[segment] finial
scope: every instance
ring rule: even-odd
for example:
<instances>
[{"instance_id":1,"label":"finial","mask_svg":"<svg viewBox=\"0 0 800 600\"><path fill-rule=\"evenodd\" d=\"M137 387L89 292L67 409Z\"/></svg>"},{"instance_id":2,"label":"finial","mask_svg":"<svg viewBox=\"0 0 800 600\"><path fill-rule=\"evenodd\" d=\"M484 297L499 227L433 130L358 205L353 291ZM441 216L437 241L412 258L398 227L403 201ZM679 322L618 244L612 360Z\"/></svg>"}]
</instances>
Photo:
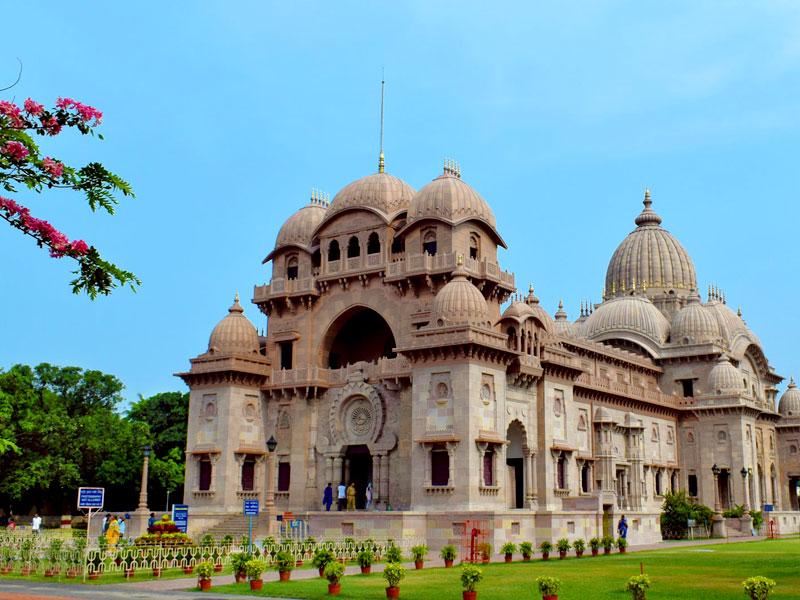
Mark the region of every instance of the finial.
<instances>
[{"instance_id":1,"label":"finial","mask_svg":"<svg viewBox=\"0 0 800 600\"><path fill-rule=\"evenodd\" d=\"M589 313L590 315L593 314L593 303L592 301L588 301L589 307Z\"/></svg>"},{"instance_id":2,"label":"finial","mask_svg":"<svg viewBox=\"0 0 800 600\"><path fill-rule=\"evenodd\" d=\"M460 163L456 163L456 175L460 180L461 176L461 170Z\"/></svg>"},{"instance_id":3,"label":"finial","mask_svg":"<svg viewBox=\"0 0 800 600\"><path fill-rule=\"evenodd\" d=\"M660 216L653 211L651 207L652 202L650 197L649 188L646 188L643 202L644 208L640 214L634 219L636 226L656 225L660 225L662 220Z\"/></svg>"},{"instance_id":4,"label":"finial","mask_svg":"<svg viewBox=\"0 0 800 600\"><path fill-rule=\"evenodd\" d=\"M585 316L584 303L584 302L582 299L580 302L580 316L583 317Z\"/></svg>"},{"instance_id":5,"label":"finial","mask_svg":"<svg viewBox=\"0 0 800 600\"><path fill-rule=\"evenodd\" d=\"M235 303L238 303L239 301L239 296L238 291L235 295Z\"/></svg>"},{"instance_id":6,"label":"finial","mask_svg":"<svg viewBox=\"0 0 800 600\"><path fill-rule=\"evenodd\" d=\"M738 308L737 306L737 316L742 317L742 313L740 305Z\"/></svg>"},{"instance_id":7,"label":"finial","mask_svg":"<svg viewBox=\"0 0 800 600\"><path fill-rule=\"evenodd\" d=\"M636 281L635 276L632 280L632 289L635 293L636 289Z\"/></svg>"},{"instance_id":8,"label":"finial","mask_svg":"<svg viewBox=\"0 0 800 600\"><path fill-rule=\"evenodd\" d=\"M384 173L385 171L385 161L383 152L381 152L379 156L379 173Z\"/></svg>"},{"instance_id":9,"label":"finial","mask_svg":"<svg viewBox=\"0 0 800 600\"><path fill-rule=\"evenodd\" d=\"M647 187L646 187L644 200L643 203L647 206L649 207L652 203L650 196L649 188Z\"/></svg>"},{"instance_id":10,"label":"finial","mask_svg":"<svg viewBox=\"0 0 800 600\"><path fill-rule=\"evenodd\" d=\"M647 280L644 280L642 283L642 289L645 293L647 290Z\"/></svg>"},{"instance_id":11,"label":"finial","mask_svg":"<svg viewBox=\"0 0 800 600\"><path fill-rule=\"evenodd\" d=\"M626 290L625 286L625 282L623 278L623 281L621 283L622 288L622 292L625 292Z\"/></svg>"},{"instance_id":12,"label":"finial","mask_svg":"<svg viewBox=\"0 0 800 600\"><path fill-rule=\"evenodd\" d=\"M601 292L602 300L605 301L606 299L606 290L605 285L602 289L602 294Z\"/></svg>"},{"instance_id":13,"label":"finial","mask_svg":"<svg viewBox=\"0 0 800 600\"><path fill-rule=\"evenodd\" d=\"M711 285L709 282L708 286L708 290L707 301L710 301L711 299Z\"/></svg>"},{"instance_id":14,"label":"finial","mask_svg":"<svg viewBox=\"0 0 800 600\"><path fill-rule=\"evenodd\" d=\"M563 303L562 299L559 299L558 309L563 309Z\"/></svg>"},{"instance_id":15,"label":"finial","mask_svg":"<svg viewBox=\"0 0 800 600\"><path fill-rule=\"evenodd\" d=\"M529 294L533 294L533 285L531 282L529 285Z\"/></svg>"},{"instance_id":16,"label":"finial","mask_svg":"<svg viewBox=\"0 0 800 600\"><path fill-rule=\"evenodd\" d=\"M726 304L726 296L724 290L722 293L722 300L723 304Z\"/></svg>"},{"instance_id":17,"label":"finial","mask_svg":"<svg viewBox=\"0 0 800 600\"><path fill-rule=\"evenodd\" d=\"M463 256L462 254L458 254L457 263L458 266L462 266L463 262Z\"/></svg>"}]
</instances>

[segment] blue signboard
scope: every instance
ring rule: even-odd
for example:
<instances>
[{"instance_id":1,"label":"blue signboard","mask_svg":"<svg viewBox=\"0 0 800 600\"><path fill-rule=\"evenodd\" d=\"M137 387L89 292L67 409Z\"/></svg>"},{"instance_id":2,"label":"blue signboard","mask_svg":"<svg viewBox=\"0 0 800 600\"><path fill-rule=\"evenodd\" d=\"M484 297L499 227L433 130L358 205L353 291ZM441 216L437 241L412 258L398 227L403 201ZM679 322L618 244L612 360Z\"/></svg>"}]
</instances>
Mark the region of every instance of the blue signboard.
<instances>
[{"instance_id":1,"label":"blue signboard","mask_svg":"<svg viewBox=\"0 0 800 600\"><path fill-rule=\"evenodd\" d=\"M104 495L104 488L80 487L78 491L78 508L98 509L103 507Z\"/></svg>"},{"instance_id":2,"label":"blue signboard","mask_svg":"<svg viewBox=\"0 0 800 600\"><path fill-rule=\"evenodd\" d=\"M774 509L772 504L764 504L763 507L763 511L766 512L772 512Z\"/></svg>"},{"instance_id":3,"label":"blue signboard","mask_svg":"<svg viewBox=\"0 0 800 600\"><path fill-rule=\"evenodd\" d=\"M172 519L182 533L187 533L188 523L188 519L189 505L173 505L172 512Z\"/></svg>"},{"instance_id":4,"label":"blue signboard","mask_svg":"<svg viewBox=\"0 0 800 600\"><path fill-rule=\"evenodd\" d=\"M259 500L244 500L244 516L258 516L259 512Z\"/></svg>"}]
</instances>

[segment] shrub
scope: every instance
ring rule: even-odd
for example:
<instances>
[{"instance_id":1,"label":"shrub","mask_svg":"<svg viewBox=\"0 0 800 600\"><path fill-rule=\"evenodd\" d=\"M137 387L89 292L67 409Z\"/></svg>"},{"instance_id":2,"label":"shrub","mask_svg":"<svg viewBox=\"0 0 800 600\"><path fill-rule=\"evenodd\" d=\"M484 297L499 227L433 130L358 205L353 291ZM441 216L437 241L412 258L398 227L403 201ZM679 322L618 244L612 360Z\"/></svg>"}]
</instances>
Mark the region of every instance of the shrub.
<instances>
[{"instance_id":1,"label":"shrub","mask_svg":"<svg viewBox=\"0 0 800 600\"><path fill-rule=\"evenodd\" d=\"M751 510L749 513L753 520L753 526L757 531L761 527L764 522L764 517L762 511L757 511Z\"/></svg>"},{"instance_id":2,"label":"shrub","mask_svg":"<svg viewBox=\"0 0 800 600\"><path fill-rule=\"evenodd\" d=\"M589 541L588 543L591 550L598 550L601 544L600 539L597 537L592 537Z\"/></svg>"},{"instance_id":3,"label":"shrub","mask_svg":"<svg viewBox=\"0 0 800 600\"><path fill-rule=\"evenodd\" d=\"M375 561L375 554L370 548L366 548L357 554L357 560L358 564L362 567L370 567Z\"/></svg>"},{"instance_id":4,"label":"shrub","mask_svg":"<svg viewBox=\"0 0 800 600\"><path fill-rule=\"evenodd\" d=\"M740 518L744 516L744 509L743 505L734 505L734 508L723 512L723 518Z\"/></svg>"},{"instance_id":5,"label":"shrub","mask_svg":"<svg viewBox=\"0 0 800 600\"><path fill-rule=\"evenodd\" d=\"M646 590L650 588L650 580L647 574L642 574L631 577L627 582L624 588L624 591L632 592L633 600L646 600Z\"/></svg>"},{"instance_id":6,"label":"shrub","mask_svg":"<svg viewBox=\"0 0 800 600\"><path fill-rule=\"evenodd\" d=\"M418 545L412 547L410 551L413 557L414 557L414 561L420 561L424 560L424 557L428 554L429 550L426 545Z\"/></svg>"},{"instance_id":7,"label":"shrub","mask_svg":"<svg viewBox=\"0 0 800 600\"><path fill-rule=\"evenodd\" d=\"M500 553L504 555L512 555L517 552L517 548L516 544L510 542L506 542L501 548Z\"/></svg>"},{"instance_id":8,"label":"shrub","mask_svg":"<svg viewBox=\"0 0 800 600\"><path fill-rule=\"evenodd\" d=\"M279 572L291 572L295 567L296 561L294 555L286 551L282 550L276 553L274 560L276 568Z\"/></svg>"},{"instance_id":9,"label":"shrub","mask_svg":"<svg viewBox=\"0 0 800 600\"><path fill-rule=\"evenodd\" d=\"M665 539L683 539L687 534L687 519L694 519L698 525L709 527L714 513L710 508L695 501L688 497L685 490L675 492L667 491L664 495L664 500L660 520L662 536Z\"/></svg>"},{"instance_id":10,"label":"shrub","mask_svg":"<svg viewBox=\"0 0 800 600\"><path fill-rule=\"evenodd\" d=\"M214 565L209 561L203 561L198 563L195 569L197 575L200 580L206 580L210 579L214 571Z\"/></svg>"},{"instance_id":11,"label":"shrub","mask_svg":"<svg viewBox=\"0 0 800 600\"><path fill-rule=\"evenodd\" d=\"M521 543L519 549L523 557L527 558L531 556L533 552L533 544L526 541Z\"/></svg>"},{"instance_id":12,"label":"shrub","mask_svg":"<svg viewBox=\"0 0 800 600\"><path fill-rule=\"evenodd\" d=\"M542 554L550 554L553 550L553 544L546 540L542 542L541 543L539 547Z\"/></svg>"},{"instance_id":13,"label":"shrub","mask_svg":"<svg viewBox=\"0 0 800 600\"><path fill-rule=\"evenodd\" d=\"M345 566L337 561L329 562L325 567L324 572L324 576L330 584L335 585L340 583L345 571Z\"/></svg>"},{"instance_id":14,"label":"shrub","mask_svg":"<svg viewBox=\"0 0 800 600\"><path fill-rule=\"evenodd\" d=\"M253 558L250 554L246 553L235 553L231 555L231 565L234 573L241 575L245 574L247 570L246 567L247 563Z\"/></svg>"},{"instance_id":15,"label":"shrub","mask_svg":"<svg viewBox=\"0 0 800 600\"><path fill-rule=\"evenodd\" d=\"M388 548L386 552L385 558L387 563L400 563L403 559L401 550L397 545L391 544Z\"/></svg>"},{"instance_id":16,"label":"shrub","mask_svg":"<svg viewBox=\"0 0 800 600\"><path fill-rule=\"evenodd\" d=\"M227 535L224 535L221 541L223 545L229 545L233 543L233 536L229 534L225 534Z\"/></svg>"},{"instance_id":17,"label":"shrub","mask_svg":"<svg viewBox=\"0 0 800 600\"><path fill-rule=\"evenodd\" d=\"M493 547L491 543L487 542L483 542L478 545L477 549L483 559L490 559L493 553Z\"/></svg>"},{"instance_id":18,"label":"shrub","mask_svg":"<svg viewBox=\"0 0 800 600\"><path fill-rule=\"evenodd\" d=\"M626 539L621 537L616 540L616 544L618 548L620 550L624 549L628 547L628 543Z\"/></svg>"},{"instance_id":19,"label":"shrub","mask_svg":"<svg viewBox=\"0 0 800 600\"><path fill-rule=\"evenodd\" d=\"M583 552L585 549L585 541L581 538L577 538L573 543L573 548L574 548L576 552Z\"/></svg>"},{"instance_id":20,"label":"shrub","mask_svg":"<svg viewBox=\"0 0 800 600\"><path fill-rule=\"evenodd\" d=\"M766 600L772 593L773 589L776 585L775 581L762 576L758 576L754 577L750 577L742 582L746 594L748 594L752 600Z\"/></svg>"},{"instance_id":21,"label":"shrub","mask_svg":"<svg viewBox=\"0 0 800 600\"><path fill-rule=\"evenodd\" d=\"M562 584L561 580L557 578L548 576L540 576L535 579L538 586L539 591L543 596L556 595L558 592Z\"/></svg>"},{"instance_id":22,"label":"shrub","mask_svg":"<svg viewBox=\"0 0 800 600\"><path fill-rule=\"evenodd\" d=\"M462 564L461 579L462 586L465 591L474 592L477 584L483 580L483 571L478 567L470 563L466 563Z\"/></svg>"},{"instance_id":23,"label":"shrub","mask_svg":"<svg viewBox=\"0 0 800 600\"><path fill-rule=\"evenodd\" d=\"M388 587L396 588L401 580L405 577L406 571L405 567L400 562L391 562L386 564L383 572L383 576L386 580L388 584Z\"/></svg>"},{"instance_id":24,"label":"shrub","mask_svg":"<svg viewBox=\"0 0 800 600\"><path fill-rule=\"evenodd\" d=\"M248 578L252 580L257 580L261 579L262 573L266 570L267 566L265 562L257 559L251 559L245 564L245 568Z\"/></svg>"},{"instance_id":25,"label":"shrub","mask_svg":"<svg viewBox=\"0 0 800 600\"><path fill-rule=\"evenodd\" d=\"M571 544L568 539L564 538L560 538L556 543L556 547L561 554L561 552L565 553L569 551L571 547Z\"/></svg>"},{"instance_id":26,"label":"shrub","mask_svg":"<svg viewBox=\"0 0 800 600\"><path fill-rule=\"evenodd\" d=\"M613 537L609 536L603 536L601 540L601 544L605 550L610 550L614 545L615 541Z\"/></svg>"},{"instance_id":27,"label":"shrub","mask_svg":"<svg viewBox=\"0 0 800 600\"><path fill-rule=\"evenodd\" d=\"M318 548L314 553L311 561L313 566L319 568L324 568L331 562L335 562L336 558L334 553L332 550L325 548Z\"/></svg>"},{"instance_id":28,"label":"shrub","mask_svg":"<svg viewBox=\"0 0 800 600\"><path fill-rule=\"evenodd\" d=\"M454 545L446 545L440 550L440 555L443 560L455 560L457 555L457 551Z\"/></svg>"}]
</instances>

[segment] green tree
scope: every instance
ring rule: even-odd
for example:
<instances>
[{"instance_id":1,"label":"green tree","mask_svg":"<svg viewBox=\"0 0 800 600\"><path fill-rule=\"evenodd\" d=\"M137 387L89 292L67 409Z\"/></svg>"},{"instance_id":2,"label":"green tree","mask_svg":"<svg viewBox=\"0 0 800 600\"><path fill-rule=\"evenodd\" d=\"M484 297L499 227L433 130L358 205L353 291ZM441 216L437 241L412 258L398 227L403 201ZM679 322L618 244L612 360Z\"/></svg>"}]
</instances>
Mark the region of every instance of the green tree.
<instances>
[{"instance_id":1,"label":"green tree","mask_svg":"<svg viewBox=\"0 0 800 600\"><path fill-rule=\"evenodd\" d=\"M685 490L672 492L668 490L664 496L664 501L660 518L662 535L663 539L681 539L685 537L688 529L688 519L694 519L698 525L709 527L714 513L710 508L695 501L688 497Z\"/></svg>"}]
</instances>

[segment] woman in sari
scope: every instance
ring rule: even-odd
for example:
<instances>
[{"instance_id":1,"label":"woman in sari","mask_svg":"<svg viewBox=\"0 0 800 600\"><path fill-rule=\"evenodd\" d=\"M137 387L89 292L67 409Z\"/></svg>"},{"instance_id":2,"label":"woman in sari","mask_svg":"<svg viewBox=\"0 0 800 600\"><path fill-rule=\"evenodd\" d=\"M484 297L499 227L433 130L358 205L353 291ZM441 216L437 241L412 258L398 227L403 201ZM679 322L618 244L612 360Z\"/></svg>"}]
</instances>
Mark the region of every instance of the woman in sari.
<instances>
[{"instance_id":1,"label":"woman in sari","mask_svg":"<svg viewBox=\"0 0 800 600\"><path fill-rule=\"evenodd\" d=\"M108 542L109 548L115 547L119 539L120 534L119 525L116 517L112 516L109 521L108 527L106 533L106 538Z\"/></svg>"}]
</instances>

